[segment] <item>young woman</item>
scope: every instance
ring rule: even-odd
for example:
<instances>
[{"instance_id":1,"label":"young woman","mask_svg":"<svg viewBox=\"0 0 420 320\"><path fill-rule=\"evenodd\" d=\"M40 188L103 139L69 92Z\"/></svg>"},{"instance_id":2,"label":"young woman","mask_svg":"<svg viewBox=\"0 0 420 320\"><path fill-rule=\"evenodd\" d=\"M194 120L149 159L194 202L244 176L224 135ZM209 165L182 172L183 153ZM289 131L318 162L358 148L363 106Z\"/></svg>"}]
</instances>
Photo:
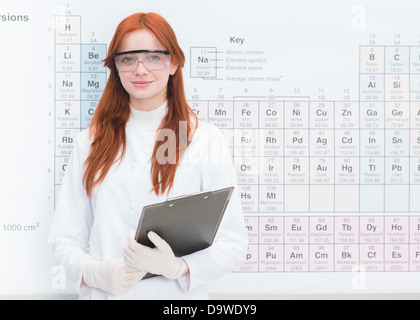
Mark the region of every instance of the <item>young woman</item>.
<instances>
[{"instance_id":1,"label":"young woman","mask_svg":"<svg viewBox=\"0 0 420 320\"><path fill-rule=\"evenodd\" d=\"M231 157L222 135L216 127L199 121L186 101L183 84L182 69L185 59L172 28L161 16L153 13L137 13L126 18L119 24L110 45L105 64L110 70L109 78L88 130L82 131L75 140L70 165L62 184L49 237L57 263L65 267L68 280L73 284L82 298L100 299L115 298L128 299L208 299L206 284L240 267L244 260L247 247L247 236ZM169 245L155 233L149 233L149 237L156 247L152 249L136 243L130 230L136 230L142 208L146 205L161 202L168 198L197 192L230 187L235 188L212 246L184 257L175 257ZM141 280L148 271L162 276Z\"/></svg>"}]
</instances>

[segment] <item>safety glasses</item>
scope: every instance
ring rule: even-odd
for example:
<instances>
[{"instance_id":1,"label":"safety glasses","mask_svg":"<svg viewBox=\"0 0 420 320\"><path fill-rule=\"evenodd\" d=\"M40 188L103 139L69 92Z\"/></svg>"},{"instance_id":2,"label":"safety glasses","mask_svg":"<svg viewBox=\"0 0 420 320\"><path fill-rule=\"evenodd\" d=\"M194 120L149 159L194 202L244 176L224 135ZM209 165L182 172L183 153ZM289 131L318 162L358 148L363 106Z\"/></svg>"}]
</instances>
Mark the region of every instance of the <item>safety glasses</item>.
<instances>
[{"instance_id":1,"label":"safety glasses","mask_svg":"<svg viewBox=\"0 0 420 320\"><path fill-rule=\"evenodd\" d=\"M135 50L133 51L129 51L118 53L114 55L115 60L118 71L123 72L134 72L137 67L139 62L142 62L145 68L150 71L154 71L163 69L169 67L171 57L168 51L158 50Z\"/></svg>"}]
</instances>

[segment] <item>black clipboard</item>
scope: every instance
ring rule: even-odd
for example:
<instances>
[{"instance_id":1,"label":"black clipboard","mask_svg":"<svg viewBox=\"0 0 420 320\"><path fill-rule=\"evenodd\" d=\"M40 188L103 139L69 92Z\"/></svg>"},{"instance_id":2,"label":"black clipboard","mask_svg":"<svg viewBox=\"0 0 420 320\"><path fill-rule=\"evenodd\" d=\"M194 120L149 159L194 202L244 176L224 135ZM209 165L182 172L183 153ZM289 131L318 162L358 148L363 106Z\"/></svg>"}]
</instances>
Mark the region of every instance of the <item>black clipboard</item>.
<instances>
[{"instance_id":1,"label":"black clipboard","mask_svg":"<svg viewBox=\"0 0 420 320\"><path fill-rule=\"evenodd\" d=\"M153 243L148 239L147 234L150 231L154 231L171 246L175 256L180 257L206 248L212 245L214 239L227 206L231 197L234 187L229 187L223 189L201 192L168 199L163 202L151 205L145 206L142 211L135 236L136 242L150 247L154 247ZM145 279L156 276L148 273L143 279Z\"/></svg>"}]
</instances>

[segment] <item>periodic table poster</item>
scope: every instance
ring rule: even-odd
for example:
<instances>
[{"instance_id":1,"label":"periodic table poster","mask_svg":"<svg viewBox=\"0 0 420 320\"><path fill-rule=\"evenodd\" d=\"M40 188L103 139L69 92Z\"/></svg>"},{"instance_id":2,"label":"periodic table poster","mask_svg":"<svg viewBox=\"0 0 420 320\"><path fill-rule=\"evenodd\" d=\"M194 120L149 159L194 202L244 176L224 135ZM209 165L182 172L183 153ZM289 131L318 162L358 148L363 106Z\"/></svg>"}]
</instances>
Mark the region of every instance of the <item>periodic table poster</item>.
<instances>
[{"instance_id":1,"label":"periodic table poster","mask_svg":"<svg viewBox=\"0 0 420 320\"><path fill-rule=\"evenodd\" d=\"M165 0L151 1L47 0L40 3L27 0L1 2L0 11L1 62L0 87L1 141L0 262L0 295L57 294L72 293L67 287L63 268L54 264L47 239L56 200L72 149L75 136L87 128L106 84L108 73L102 62L116 27L123 18L135 12L156 12L164 16L173 27L187 59L183 72L188 101L200 120L219 127L228 143L235 166L249 242L246 262L239 269L211 285L210 291L216 293L346 293L419 292L420 284L420 6L417 1L335 1L331 0L301 1L211 1Z\"/></svg>"}]
</instances>

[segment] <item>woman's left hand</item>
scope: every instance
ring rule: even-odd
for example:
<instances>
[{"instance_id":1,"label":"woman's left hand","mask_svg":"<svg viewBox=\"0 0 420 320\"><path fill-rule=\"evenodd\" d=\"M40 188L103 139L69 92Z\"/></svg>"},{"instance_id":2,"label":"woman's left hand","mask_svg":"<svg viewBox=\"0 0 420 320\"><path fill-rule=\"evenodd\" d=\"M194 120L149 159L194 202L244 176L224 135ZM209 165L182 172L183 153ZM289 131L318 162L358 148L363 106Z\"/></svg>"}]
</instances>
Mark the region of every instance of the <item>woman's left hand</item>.
<instances>
[{"instance_id":1,"label":"woman's left hand","mask_svg":"<svg viewBox=\"0 0 420 320\"><path fill-rule=\"evenodd\" d=\"M177 279L184 275L188 269L188 266L184 260L175 256L169 244L153 231L150 231L147 235L150 240L155 246L155 248L151 248L138 243L134 238L134 233L131 231L128 237L128 242L123 251L123 256L126 264L132 268L139 270L146 271L153 274L162 275L169 279Z\"/></svg>"}]
</instances>

